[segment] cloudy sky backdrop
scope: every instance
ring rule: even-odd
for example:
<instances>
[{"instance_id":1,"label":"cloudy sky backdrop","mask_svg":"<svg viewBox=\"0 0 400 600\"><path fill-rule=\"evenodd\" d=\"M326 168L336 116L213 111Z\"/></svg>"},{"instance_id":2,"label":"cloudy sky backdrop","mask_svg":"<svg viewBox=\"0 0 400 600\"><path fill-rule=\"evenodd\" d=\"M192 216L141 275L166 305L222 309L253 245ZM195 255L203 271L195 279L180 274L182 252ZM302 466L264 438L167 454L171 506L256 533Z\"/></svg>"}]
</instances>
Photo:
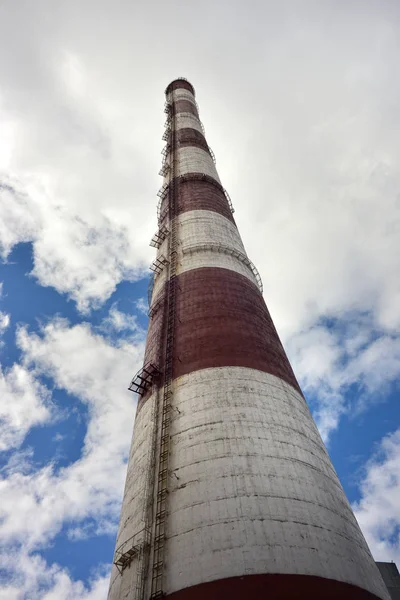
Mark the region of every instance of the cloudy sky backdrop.
<instances>
[{"instance_id":1,"label":"cloudy sky backdrop","mask_svg":"<svg viewBox=\"0 0 400 600\"><path fill-rule=\"evenodd\" d=\"M194 84L208 140L215 153L220 176L232 199L237 222L249 255L262 275L265 298L346 491L376 559L400 561L400 403L400 81L397 68L400 51L400 5L397 0L305 0L220 2L97 0L1 0L0 5L0 242L2 250L0 316L0 554L1 600L104 600L106 596L136 400L126 386L141 364L147 324L146 303L148 268L154 254L148 243L156 228L156 205L162 148L164 88L176 76L186 76Z\"/></svg>"}]
</instances>

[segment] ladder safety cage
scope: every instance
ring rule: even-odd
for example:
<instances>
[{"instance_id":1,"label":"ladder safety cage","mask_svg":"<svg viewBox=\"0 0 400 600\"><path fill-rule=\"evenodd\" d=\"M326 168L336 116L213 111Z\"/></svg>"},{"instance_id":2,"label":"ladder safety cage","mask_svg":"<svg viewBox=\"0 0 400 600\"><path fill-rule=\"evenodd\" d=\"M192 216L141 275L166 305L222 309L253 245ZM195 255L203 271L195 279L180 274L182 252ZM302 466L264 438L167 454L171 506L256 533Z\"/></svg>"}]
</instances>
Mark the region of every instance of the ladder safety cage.
<instances>
[{"instance_id":1,"label":"ladder safety cage","mask_svg":"<svg viewBox=\"0 0 400 600\"><path fill-rule=\"evenodd\" d=\"M163 177L165 177L169 171L170 170L170 166L169 164L165 162L162 166L159 172L159 175Z\"/></svg>"},{"instance_id":2,"label":"ladder safety cage","mask_svg":"<svg viewBox=\"0 0 400 600\"><path fill-rule=\"evenodd\" d=\"M165 218L168 214L169 213L169 209L168 205L167 205L160 214L158 218L159 225L160 224L161 224Z\"/></svg>"},{"instance_id":3,"label":"ladder safety cage","mask_svg":"<svg viewBox=\"0 0 400 600\"><path fill-rule=\"evenodd\" d=\"M161 374L161 372L158 366L150 362L148 362L139 370L133 378L128 388L130 392L131 391L141 396L148 390L153 383L154 380L158 378Z\"/></svg>"},{"instance_id":4,"label":"ladder safety cage","mask_svg":"<svg viewBox=\"0 0 400 600\"><path fill-rule=\"evenodd\" d=\"M232 203L231 199L226 189L223 190L223 191L229 206L231 213L234 214L235 210Z\"/></svg>"},{"instance_id":5,"label":"ladder safety cage","mask_svg":"<svg viewBox=\"0 0 400 600\"><path fill-rule=\"evenodd\" d=\"M169 190L169 184L165 183L160 189L157 194L159 198L158 204L157 207L157 216L159 221L160 221L161 207L163 200L167 197Z\"/></svg>"},{"instance_id":6,"label":"ladder safety cage","mask_svg":"<svg viewBox=\"0 0 400 600\"><path fill-rule=\"evenodd\" d=\"M163 164L166 161L169 154L171 150L171 144L169 143L167 143L162 150L161 153L163 157Z\"/></svg>"},{"instance_id":7,"label":"ladder safety cage","mask_svg":"<svg viewBox=\"0 0 400 600\"><path fill-rule=\"evenodd\" d=\"M156 258L150 266L150 270L154 271L155 276L160 274L163 270L165 266L165 265L169 263L168 259L163 255L161 255L157 257Z\"/></svg>"},{"instance_id":8,"label":"ladder safety cage","mask_svg":"<svg viewBox=\"0 0 400 600\"><path fill-rule=\"evenodd\" d=\"M171 127L172 119L173 118L169 115L168 114L166 120L164 124L164 128L170 133Z\"/></svg>"},{"instance_id":9,"label":"ladder safety cage","mask_svg":"<svg viewBox=\"0 0 400 600\"><path fill-rule=\"evenodd\" d=\"M215 164L216 164L216 160L215 155L211 148L209 147L211 146L208 146L208 150L211 156L214 163Z\"/></svg>"},{"instance_id":10,"label":"ladder safety cage","mask_svg":"<svg viewBox=\"0 0 400 600\"><path fill-rule=\"evenodd\" d=\"M162 225L159 229L153 236L150 242L150 246L158 249L166 238L169 232L168 228L164 225Z\"/></svg>"},{"instance_id":11,"label":"ladder safety cage","mask_svg":"<svg viewBox=\"0 0 400 600\"><path fill-rule=\"evenodd\" d=\"M160 199L162 201L167 196L169 187L169 183L164 183L163 185L157 193L157 195Z\"/></svg>"},{"instance_id":12,"label":"ladder safety cage","mask_svg":"<svg viewBox=\"0 0 400 600\"><path fill-rule=\"evenodd\" d=\"M162 136L162 140L167 142L171 134L169 126L168 128L167 126Z\"/></svg>"},{"instance_id":13,"label":"ladder safety cage","mask_svg":"<svg viewBox=\"0 0 400 600\"><path fill-rule=\"evenodd\" d=\"M166 101L164 105L164 112L168 115L170 115L172 111L172 103L168 101Z\"/></svg>"}]
</instances>

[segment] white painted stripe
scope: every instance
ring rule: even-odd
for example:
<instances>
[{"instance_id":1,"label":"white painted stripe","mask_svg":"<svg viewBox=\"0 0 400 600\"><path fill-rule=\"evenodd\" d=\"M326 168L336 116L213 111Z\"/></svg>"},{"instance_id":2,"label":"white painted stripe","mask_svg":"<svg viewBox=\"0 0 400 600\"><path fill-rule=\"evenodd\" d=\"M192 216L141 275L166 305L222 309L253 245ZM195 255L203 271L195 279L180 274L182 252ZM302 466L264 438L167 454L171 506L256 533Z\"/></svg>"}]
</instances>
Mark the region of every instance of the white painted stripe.
<instances>
[{"instance_id":1,"label":"white painted stripe","mask_svg":"<svg viewBox=\"0 0 400 600\"><path fill-rule=\"evenodd\" d=\"M187 173L203 173L210 176L220 183L221 183L214 163L208 152L200 148L190 146L186 147L178 148L177 152L178 158L178 175L183 175Z\"/></svg>"},{"instance_id":2,"label":"white painted stripe","mask_svg":"<svg viewBox=\"0 0 400 600\"><path fill-rule=\"evenodd\" d=\"M178 217L179 235L179 241L182 250L198 245L209 243L219 243L223 245L239 251L245 254L245 250L238 230L234 223L222 215L213 211L203 210L194 210L183 213Z\"/></svg>"},{"instance_id":3,"label":"white painted stripe","mask_svg":"<svg viewBox=\"0 0 400 600\"><path fill-rule=\"evenodd\" d=\"M152 495L153 474L151 468L152 435L154 430L155 420L155 395L151 395L145 403L136 417L132 442L130 453L125 487L116 546L117 550L122 546L128 550L133 535L137 540L143 535L142 531L145 524L145 511L147 494ZM110 588L108 600L119 600L129 596L135 587L137 562L133 561L130 568L124 570L122 576L114 564L112 568Z\"/></svg>"},{"instance_id":4,"label":"white painted stripe","mask_svg":"<svg viewBox=\"0 0 400 600\"><path fill-rule=\"evenodd\" d=\"M261 278L257 270L244 253L240 256L234 252L229 247L217 246L208 247L204 246L196 247L186 254L182 263L182 268L177 270L180 273L193 269L208 267L222 268L231 270L244 276L257 286L262 294L263 290Z\"/></svg>"},{"instance_id":5,"label":"white painted stripe","mask_svg":"<svg viewBox=\"0 0 400 600\"><path fill-rule=\"evenodd\" d=\"M185 256L185 257L178 269L178 274L183 273L190 270L202 268L221 268L230 270L242 275L248 279L258 287L257 280L249 268L249 267L234 257L227 254L218 253L212 250L208 251L204 251Z\"/></svg>"},{"instance_id":6,"label":"white painted stripe","mask_svg":"<svg viewBox=\"0 0 400 600\"><path fill-rule=\"evenodd\" d=\"M195 116L190 113L178 113L176 117L176 129L191 128L203 133L203 131L199 120Z\"/></svg>"},{"instance_id":7,"label":"white painted stripe","mask_svg":"<svg viewBox=\"0 0 400 600\"><path fill-rule=\"evenodd\" d=\"M199 370L175 380L171 414L171 438L169 467L174 476L169 476L167 539L165 548L166 576L165 592L169 594L180 589L217 579L263 573L304 574L333 579L358 585L382 598L387 598L381 579L304 400L298 392L275 376L255 370L237 367Z\"/></svg>"},{"instance_id":8,"label":"white painted stripe","mask_svg":"<svg viewBox=\"0 0 400 600\"><path fill-rule=\"evenodd\" d=\"M152 297L151 306L153 306L157 302L159 293L161 292L164 286L168 279L168 267L165 267L161 273L155 277L154 282Z\"/></svg>"},{"instance_id":9,"label":"white painted stripe","mask_svg":"<svg viewBox=\"0 0 400 600\"><path fill-rule=\"evenodd\" d=\"M197 210L184 213L178 217L179 229L178 227L179 245L177 274L203 267L212 267L229 269L243 275L257 285L257 281L250 267L243 262L247 256L237 228L230 220L216 212L203 210ZM241 254L243 258L231 255L236 252Z\"/></svg>"},{"instance_id":10,"label":"white painted stripe","mask_svg":"<svg viewBox=\"0 0 400 600\"><path fill-rule=\"evenodd\" d=\"M244 276L257 286L257 280L250 267L237 257L233 256L230 252L239 252L246 258L246 253L237 228L230 220L216 212L203 210L196 210L183 213L177 217L178 227L177 233L178 237L178 254L177 275L193 269L208 267L222 268L231 270ZM166 266L161 273L155 277L152 300L153 305L168 278L168 270ZM168 256L168 245L169 241L167 236L158 250L157 256Z\"/></svg>"},{"instance_id":11,"label":"white painted stripe","mask_svg":"<svg viewBox=\"0 0 400 600\"><path fill-rule=\"evenodd\" d=\"M179 88L173 91L173 101L184 100L186 100L191 101L196 107L196 102L194 96L190 91L183 88Z\"/></svg>"}]
</instances>

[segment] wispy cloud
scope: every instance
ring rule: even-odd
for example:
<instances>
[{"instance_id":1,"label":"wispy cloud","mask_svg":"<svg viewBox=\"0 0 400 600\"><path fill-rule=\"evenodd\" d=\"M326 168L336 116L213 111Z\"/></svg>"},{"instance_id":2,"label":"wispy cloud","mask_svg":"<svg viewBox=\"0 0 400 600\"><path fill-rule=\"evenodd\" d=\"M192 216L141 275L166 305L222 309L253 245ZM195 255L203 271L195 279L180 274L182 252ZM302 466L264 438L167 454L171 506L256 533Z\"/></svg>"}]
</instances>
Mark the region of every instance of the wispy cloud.
<instances>
[{"instance_id":1,"label":"wispy cloud","mask_svg":"<svg viewBox=\"0 0 400 600\"><path fill-rule=\"evenodd\" d=\"M55 408L51 402L51 395L47 388L41 384L26 367L15 364L3 372L0 365L0 451L2 451L19 446L23 441L27 433L33 426L42 425L50 421L55 412Z\"/></svg>"},{"instance_id":2,"label":"wispy cloud","mask_svg":"<svg viewBox=\"0 0 400 600\"><path fill-rule=\"evenodd\" d=\"M27 388L27 382L42 393L38 401L38 409L45 411L50 393L39 385L36 378L45 375L53 380L56 387L65 389L88 406L89 418L81 458L56 471L52 462L39 469L29 468L30 456L26 452L14 457L3 471L0 480L0 487L2 499L0 510L0 538L8 556L17 555L19 560L5 562L4 567L9 569L10 584L7 590L8 598L23 598L22 590L32 590L33 597L66 599L73 598L96 599L104 596L105 578L97 579L90 591L80 583L73 582L67 572L56 565L46 565L35 552L53 540L63 526L72 540L80 532L91 536L113 531L119 514L119 505L126 466L126 456L132 431L135 406L134 396L127 391L127 379L139 366L144 349L143 342L122 341L115 345L94 331L85 323L71 327L66 320L55 319L44 326L40 334L32 334L25 326L18 329L18 343L22 353L23 366L15 364L11 375L13 401L6 404L14 407L20 393L21 415L14 429L7 424L8 446L15 441L10 435L18 436L19 443L33 424L32 397L19 392L20 387ZM122 317L114 307L108 317L120 327ZM134 327L134 320L128 319L124 325ZM34 565L41 569L37 575L33 575ZM40 588L43 592L33 592Z\"/></svg>"},{"instance_id":3,"label":"wispy cloud","mask_svg":"<svg viewBox=\"0 0 400 600\"><path fill-rule=\"evenodd\" d=\"M0 311L0 336L5 332L8 327L10 323L10 315L4 312Z\"/></svg>"},{"instance_id":4,"label":"wispy cloud","mask_svg":"<svg viewBox=\"0 0 400 600\"><path fill-rule=\"evenodd\" d=\"M109 574L107 568L99 568L99 572L90 578L87 586L80 581L74 581L67 569L63 568L56 564L48 565L39 554L29 554L22 548L18 551L9 549L5 552L0 552L0 557L3 569L14 575L3 585L0 591L0 600L20 600L27 598L46 600L104 600L107 594ZM17 564L19 569L14 569Z\"/></svg>"},{"instance_id":5,"label":"wispy cloud","mask_svg":"<svg viewBox=\"0 0 400 600\"><path fill-rule=\"evenodd\" d=\"M146 337L146 331L139 325L137 317L135 314L129 314L119 310L115 302L110 309L107 317L102 322L99 328L100 331L113 337L117 335L116 340L128 339L133 342L144 342Z\"/></svg>"},{"instance_id":6,"label":"wispy cloud","mask_svg":"<svg viewBox=\"0 0 400 600\"><path fill-rule=\"evenodd\" d=\"M135 305L138 311L143 314L147 316L149 309L147 299L146 300L143 296L136 301Z\"/></svg>"},{"instance_id":7,"label":"wispy cloud","mask_svg":"<svg viewBox=\"0 0 400 600\"><path fill-rule=\"evenodd\" d=\"M395 561L399 566L400 562L400 429L397 430L383 438L372 458L366 464L360 484L361 499L353 507L363 532L376 559L383 561Z\"/></svg>"},{"instance_id":8,"label":"wispy cloud","mask_svg":"<svg viewBox=\"0 0 400 600\"><path fill-rule=\"evenodd\" d=\"M400 335L389 334L378 327L372 315L353 311L338 318L323 321L294 335L288 340L287 345L295 370L301 382L303 389L312 403L314 415L323 438L327 441L334 430L336 430L343 415L358 415L374 404L384 401L385 395L389 393L400 377ZM352 386L355 386L351 394L347 394Z\"/></svg>"}]
</instances>

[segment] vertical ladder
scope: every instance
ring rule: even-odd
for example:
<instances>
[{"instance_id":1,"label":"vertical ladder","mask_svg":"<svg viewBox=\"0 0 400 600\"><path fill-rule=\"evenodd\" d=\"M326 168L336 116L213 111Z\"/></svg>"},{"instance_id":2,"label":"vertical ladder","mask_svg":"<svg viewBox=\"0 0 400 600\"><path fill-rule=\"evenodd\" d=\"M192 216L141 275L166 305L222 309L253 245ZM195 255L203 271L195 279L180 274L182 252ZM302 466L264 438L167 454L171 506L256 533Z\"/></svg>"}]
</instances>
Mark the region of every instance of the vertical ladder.
<instances>
[{"instance_id":1,"label":"vertical ladder","mask_svg":"<svg viewBox=\"0 0 400 600\"><path fill-rule=\"evenodd\" d=\"M163 597L164 551L166 530L168 471L170 432L170 416L171 402L173 391L172 386L176 296L177 240L176 206L177 202L177 180L176 176L177 168L175 152L175 130L174 115L172 112L171 143L171 161L169 193L169 210L170 226L169 249L169 277L167 285L166 334L164 373L164 385L161 412L161 423L159 441L159 458L156 493L156 502L154 518L153 559L150 600L156 600Z\"/></svg>"}]
</instances>

